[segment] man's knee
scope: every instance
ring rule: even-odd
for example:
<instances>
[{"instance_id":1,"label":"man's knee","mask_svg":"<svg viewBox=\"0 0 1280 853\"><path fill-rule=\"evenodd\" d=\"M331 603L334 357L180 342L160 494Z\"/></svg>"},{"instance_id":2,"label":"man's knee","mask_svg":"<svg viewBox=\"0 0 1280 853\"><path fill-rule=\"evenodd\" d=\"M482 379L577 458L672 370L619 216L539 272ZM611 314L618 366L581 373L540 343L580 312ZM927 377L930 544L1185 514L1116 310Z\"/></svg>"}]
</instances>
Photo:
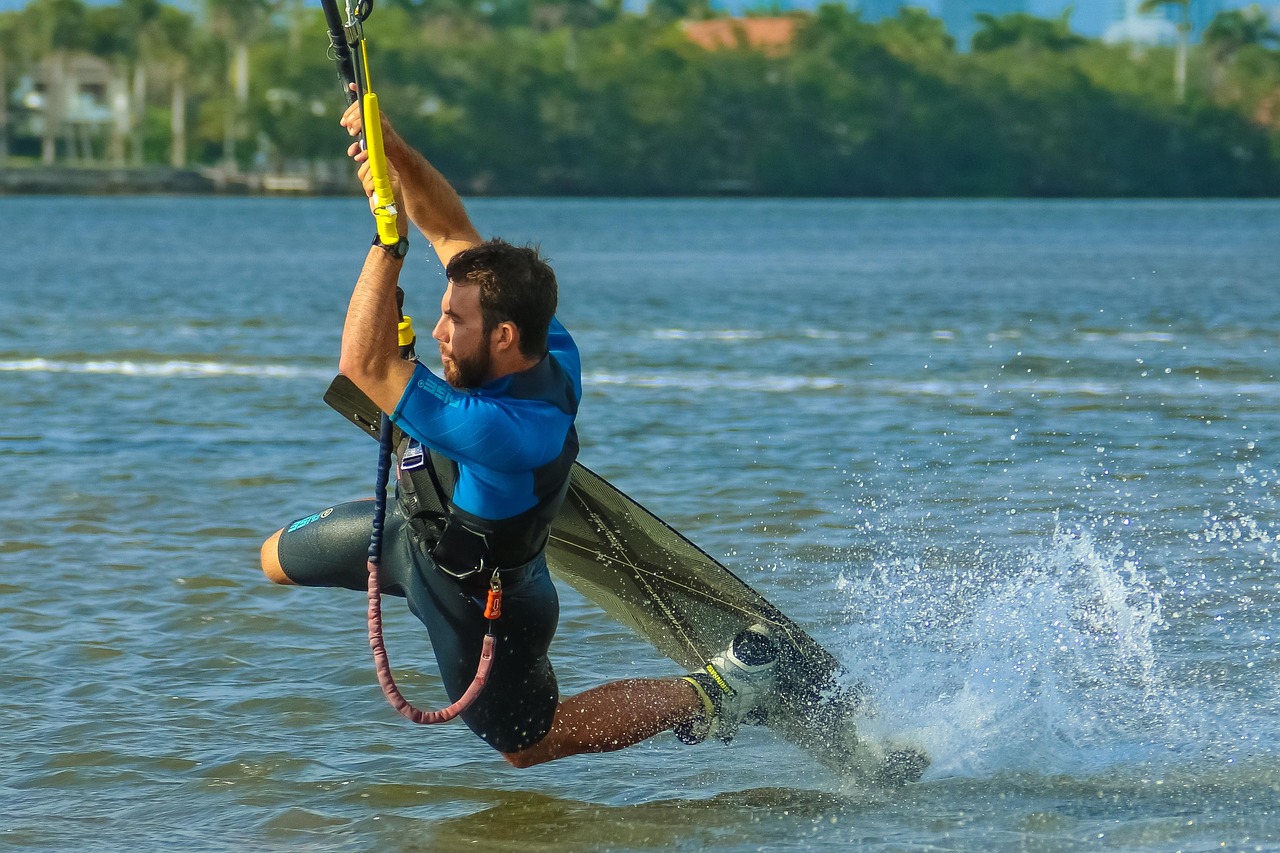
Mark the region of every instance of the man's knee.
<instances>
[{"instance_id":1,"label":"man's knee","mask_svg":"<svg viewBox=\"0 0 1280 853\"><path fill-rule=\"evenodd\" d=\"M568 743L573 739L567 737L564 728L553 718L552 723L544 734L536 741L520 749L511 751L498 750L505 760L515 768L524 769L572 755L582 751ZM557 716L560 707L557 703Z\"/></svg>"},{"instance_id":2,"label":"man's knee","mask_svg":"<svg viewBox=\"0 0 1280 853\"><path fill-rule=\"evenodd\" d=\"M541 760L536 760L529 754L530 750L523 750L515 753L502 753L505 760L512 766L519 769L525 769L544 762Z\"/></svg>"},{"instance_id":3,"label":"man's knee","mask_svg":"<svg viewBox=\"0 0 1280 853\"><path fill-rule=\"evenodd\" d=\"M265 576L274 583L288 585L293 585L294 581L284 572L279 559L279 540L284 530L278 530L261 545L260 560L262 570Z\"/></svg>"},{"instance_id":4,"label":"man's knee","mask_svg":"<svg viewBox=\"0 0 1280 853\"><path fill-rule=\"evenodd\" d=\"M544 737L541 741L516 752L505 752L501 753L504 759L512 766L519 769L524 769L538 765L554 759L559 756L556 750L548 748L548 738Z\"/></svg>"}]
</instances>

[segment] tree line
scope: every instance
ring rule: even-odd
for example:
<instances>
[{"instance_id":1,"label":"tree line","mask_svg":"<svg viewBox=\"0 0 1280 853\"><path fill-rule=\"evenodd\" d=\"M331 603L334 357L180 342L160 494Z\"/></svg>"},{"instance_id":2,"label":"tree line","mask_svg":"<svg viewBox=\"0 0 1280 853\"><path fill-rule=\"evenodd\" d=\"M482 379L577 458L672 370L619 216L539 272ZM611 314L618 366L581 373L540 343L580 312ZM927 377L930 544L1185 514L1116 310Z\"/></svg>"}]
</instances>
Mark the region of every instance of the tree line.
<instances>
[{"instance_id":1,"label":"tree line","mask_svg":"<svg viewBox=\"0 0 1280 853\"><path fill-rule=\"evenodd\" d=\"M960 51L939 20L914 7L872 24L840 4L788 14L790 40L770 50L752 46L742 30L734 44L709 50L689 38L687 22L716 17L704 0L652 0L643 14L626 10L621 0L379 0L366 25L376 89L398 129L467 193L611 195L752 194L806 196L1263 196L1280 192L1280 52L1266 16L1255 8L1221 13L1193 45L1180 24L1178 45L1163 47L1110 45L1072 33L1067 19L983 15L969 49ZM149 0L88 7L80 0L32 0L23 10L0 14L0 164L219 165L225 170L301 174L348 168L340 155L347 140L335 123L343 107L321 13L295 0L206 0L198 16ZM89 60L102 79L88 94L75 88ZM75 98L97 102L97 119L87 121ZM1192 0L1148 0L1183 7Z\"/></svg>"}]
</instances>

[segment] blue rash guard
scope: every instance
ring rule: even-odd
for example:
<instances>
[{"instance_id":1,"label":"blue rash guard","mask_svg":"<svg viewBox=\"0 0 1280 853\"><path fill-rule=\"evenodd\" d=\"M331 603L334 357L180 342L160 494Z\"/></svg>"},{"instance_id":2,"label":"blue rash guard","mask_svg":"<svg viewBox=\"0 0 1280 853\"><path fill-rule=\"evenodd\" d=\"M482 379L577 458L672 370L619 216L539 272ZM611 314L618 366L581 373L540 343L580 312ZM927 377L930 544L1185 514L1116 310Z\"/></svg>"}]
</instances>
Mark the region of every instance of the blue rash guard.
<instances>
[{"instance_id":1,"label":"blue rash guard","mask_svg":"<svg viewBox=\"0 0 1280 853\"><path fill-rule=\"evenodd\" d=\"M460 575L477 570L481 558L488 568L512 568L525 564L542 553L550 523L562 501L579 444L574 423L581 394L581 365L576 343L559 321L553 319L548 332L548 355L533 367L469 390L458 390L419 364L391 419L412 439L452 460L457 468L444 529L432 553L437 563L450 574ZM400 459L402 475L425 465L424 455L411 443Z\"/></svg>"}]
</instances>

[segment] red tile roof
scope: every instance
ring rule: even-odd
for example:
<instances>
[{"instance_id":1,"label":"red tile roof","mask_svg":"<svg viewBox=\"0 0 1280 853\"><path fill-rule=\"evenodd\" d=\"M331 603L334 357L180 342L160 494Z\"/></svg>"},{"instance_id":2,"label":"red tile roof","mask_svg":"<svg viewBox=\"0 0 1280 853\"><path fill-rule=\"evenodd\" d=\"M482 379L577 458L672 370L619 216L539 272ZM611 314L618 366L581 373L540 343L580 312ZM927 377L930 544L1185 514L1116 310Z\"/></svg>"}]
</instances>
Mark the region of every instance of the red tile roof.
<instances>
[{"instance_id":1,"label":"red tile roof","mask_svg":"<svg viewBox=\"0 0 1280 853\"><path fill-rule=\"evenodd\" d=\"M750 17L746 18L720 18L702 21L685 21L682 26L686 35L691 41L707 50L745 46L757 49L769 55L778 55L787 51L795 34L796 22L792 17Z\"/></svg>"}]
</instances>

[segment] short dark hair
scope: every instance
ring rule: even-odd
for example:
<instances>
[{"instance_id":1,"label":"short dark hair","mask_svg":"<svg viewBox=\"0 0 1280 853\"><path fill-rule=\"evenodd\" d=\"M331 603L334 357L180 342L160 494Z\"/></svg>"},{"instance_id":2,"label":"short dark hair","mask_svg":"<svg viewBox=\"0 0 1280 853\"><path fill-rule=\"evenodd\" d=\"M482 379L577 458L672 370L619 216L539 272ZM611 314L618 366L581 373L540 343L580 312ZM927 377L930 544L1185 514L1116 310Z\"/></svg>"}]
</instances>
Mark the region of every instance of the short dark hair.
<instances>
[{"instance_id":1,"label":"short dark hair","mask_svg":"<svg viewBox=\"0 0 1280 853\"><path fill-rule=\"evenodd\" d=\"M501 322L510 321L520 330L520 354L531 357L542 357L547 351L548 329L557 309L558 289L554 272L535 247L516 246L496 238L473 246L455 255L446 268L447 279L456 286L479 285L483 330L487 337Z\"/></svg>"}]
</instances>

